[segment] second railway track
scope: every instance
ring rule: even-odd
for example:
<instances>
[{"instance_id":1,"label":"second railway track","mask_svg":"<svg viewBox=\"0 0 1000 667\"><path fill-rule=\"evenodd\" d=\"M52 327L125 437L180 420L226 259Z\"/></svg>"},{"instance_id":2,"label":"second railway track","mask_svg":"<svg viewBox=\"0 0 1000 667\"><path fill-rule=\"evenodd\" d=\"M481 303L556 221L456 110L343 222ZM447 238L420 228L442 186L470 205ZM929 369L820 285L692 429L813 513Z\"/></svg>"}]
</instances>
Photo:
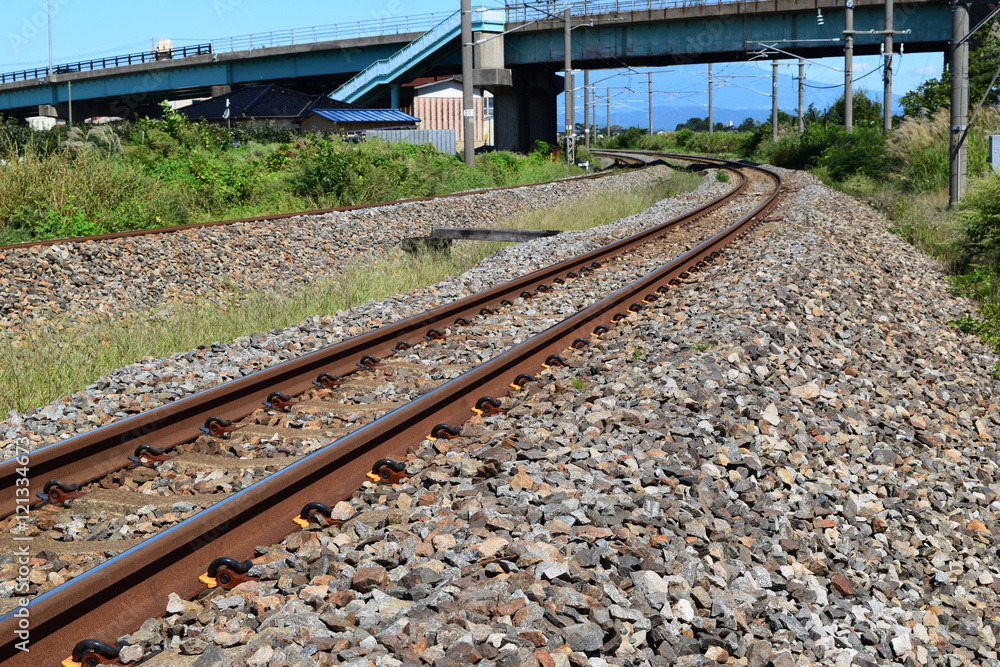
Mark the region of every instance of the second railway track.
<instances>
[{"instance_id":1,"label":"second railway track","mask_svg":"<svg viewBox=\"0 0 1000 667\"><path fill-rule=\"evenodd\" d=\"M331 503L351 495L378 459L401 456L431 433L444 438L450 428L458 429L475 408L487 412L505 408L504 395L513 387L525 387L545 362L559 364L573 346L583 346L620 318L647 307L719 253L773 205L780 181L762 170L749 170L753 174L736 187L734 201L719 201L654 229L518 279L509 284L411 318L265 371L30 454L31 479L19 487L18 459L0 464L3 489L27 488L33 495L53 480L92 485L78 503L115 520L138 509L135 503L146 499L161 520L181 501L180 515L157 522L167 529L127 552L28 602L32 623L31 664L49 664L65 657L76 640L94 636L107 641L132 630L140 619L160 613L168 591L193 596L201 588L198 577L216 557L246 558L256 545L275 542L295 527L289 521L309 502ZM139 444L183 453L161 466L164 474L121 470ZM0 656L16 665L21 658L8 632ZM191 439L209 417L218 417L212 436ZM83 542L102 540L84 523L75 538ZM4 631L16 629L19 620L13 611L0 619ZM26 504L12 494L3 499L7 514ZM226 438L220 438L227 419L246 419ZM675 226L698 217L691 233ZM131 491L93 490L120 484ZM630 264L613 265L628 250ZM271 411L258 410L261 401L271 401ZM192 479L196 482L172 484L170 478ZM284 412L284 400L295 402Z\"/></svg>"}]
</instances>

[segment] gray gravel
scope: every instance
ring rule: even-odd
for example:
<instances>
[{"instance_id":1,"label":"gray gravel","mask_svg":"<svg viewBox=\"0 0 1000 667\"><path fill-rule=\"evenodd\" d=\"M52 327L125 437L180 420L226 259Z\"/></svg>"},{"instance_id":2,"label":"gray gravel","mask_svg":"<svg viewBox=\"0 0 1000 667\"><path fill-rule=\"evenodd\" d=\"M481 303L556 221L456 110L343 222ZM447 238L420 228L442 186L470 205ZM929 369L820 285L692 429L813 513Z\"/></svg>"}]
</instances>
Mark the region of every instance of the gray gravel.
<instances>
[{"instance_id":1,"label":"gray gravel","mask_svg":"<svg viewBox=\"0 0 1000 667\"><path fill-rule=\"evenodd\" d=\"M327 277L346 262L398 245L400 238L425 235L435 226L483 227L500 219L547 206L567 198L649 182L663 174L663 168L586 180L569 180L432 201L406 203L323 215L294 217L282 220L244 223L104 241L0 250L0 329L17 331L24 322L44 322L60 316L112 318L153 309L164 304L215 300L241 288L299 286L317 277Z\"/></svg>"},{"instance_id":2,"label":"gray gravel","mask_svg":"<svg viewBox=\"0 0 1000 667\"><path fill-rule=\"evenodd\" d=\"M151 359L119 369L98 379L82 391L27 413L12 412L0 424L0 457L9 458L15 442L37 448L181 398L436 306L477 292L543 266L600 246L650 225L649 218L640 217L598 230L560 234L556 242L522 244L522 249L509 248L497 254L493 261L461 277L377 303L370 303L331 315L314 317L297 326L238 339L230 344L213 343L202 349L176 354L166 359ZM594 180L532 187L542 193L542 200L551 204L554 187L604 183L603 187L639 187L669 172L663 166ZM657 215L674 215L730 186L713 182L661 205ZM353 232L358 238L371 234L385 234L382 218L372 218ZM231 233L232 239L224 242L232 248L243 242L240 226L212 229L214 234ZM67 302L75 301L72 288L63 288L60 299ZM460 199L447 199L437 203L453 208ZM432 226L446 224L443 213ZM498 196L504 192L521 193L523 189L493 193ZM403 208L426 204L403 204ZM144 306L154 306L155 298ZM474 226L465 220L461 226Z\"/></svg>"},{"instance_id":3,"label":"gray gravel","mask_svg":"<svg viewBox=\"0 0 1000 667\"><path fill-rule=\"evenodd\" d=\"M397 487L368 486L336 509L339 517L363 512L341 528L299 530L277 547L260 547L253 571L261 580L193 601L163 600L168 613L129 636L128 662L165 648L145 665L354 665L741 665L783 667L814 665L996 665L1000 566L997 562L1000 412L994 353L946 323L975 311L973 303L951 296L938 266L889 233L885 219L804 174L784 172L793 190L775 212L785 221L766 225L682 290L627 320L587 350L566 352L573 367L551 370L515 398L509 414L472 419L458 440L425 442L406 460L413 477ZM329 334L315 319L303 326L315 338L341 335L423 300L462 293L541 254L548 240L505 250L459 280L364 308L337 320L344 331ZM627 223L583 233L556 252L576 252L624 231ZM169 360L147 364L158 374Z\"/></svg>"}]
</instances>

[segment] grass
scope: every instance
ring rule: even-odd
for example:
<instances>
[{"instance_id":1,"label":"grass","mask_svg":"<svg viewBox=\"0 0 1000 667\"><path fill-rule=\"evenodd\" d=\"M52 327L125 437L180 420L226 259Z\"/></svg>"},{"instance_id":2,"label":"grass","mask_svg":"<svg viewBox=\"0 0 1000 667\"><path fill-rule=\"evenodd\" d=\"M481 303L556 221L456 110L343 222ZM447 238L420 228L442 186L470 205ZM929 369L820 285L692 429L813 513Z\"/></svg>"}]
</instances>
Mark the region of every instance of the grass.
<instances>
[{"instance_id":1,"label":"grass","mask_svg":"<svg viewBox=\"0 0 1000 667\"><path fill-rule=\"evenodd\" d=\"M979 307L979 318L967 317L948 323L961 331L976 335L1000 352L1000 227L997 223L1000 206L1000 176L990 174L986 162L986 135L1000 131L1000 111L988 108L983 110L969 136L968 166L970 187L957 210L948 209L948 122L947 109L929 117L904 120L888 139L888 152L899 158L900 170L879 179L857 174L840 182L832 181L824 169L815 172L829 184L874 206L893 222L892 231L939 261L949 273L954 293L977 300ZM993 374L1000 379L999 362Z\"/></svg>"},{"instance_id":2,"label":"grass","mask_svg":"<svg viewBox=\"0 0 1000 667\"><path fill-rule=\"evenodd\" d=\"M865 176L856 176L841 183L827 182L846 193L871 205L893 221L892 231L911 244L942 262L949 272L960 272L965 262L965 236L963 224L948 208L948 190L937 189L926 192L902 192L898 188Z\"/></svg>"},{"instance_id":3,"label":"grass","mask_svg":"<svg viewBox=\"0 0 1000 667\"><path fill-rule=\"evenodd\" d=\"M535 210L523 215L515 216L498 224L497 228L528 229L556 229L562 231L578 231L609 223L644 210L662 199L696 188L701 182L701 175L677 171L668 178L644 188L614 192L602 192L583 199L577 199L557 207ZM455 244L455 251L466 257L469 269L486 257L511 244L498 242L460 242Z\"/></svg>"},{"instance_id":4,"label":"grass","mask_svg":"<svg viewBox=\"0 0 1000 667\"><path fill-rule=\"evenodd\" d=\"M551 159L545 146L526 156L501 151L479 155L472 169L458 159L425 146L371 140L359 144L349 143L335 135L305 135L264 127L233 129L192 122L169 110L162 119L121 123L84 130L78 127L24 134L19 126L0 117L0 244L124 231L393 200L500 186L543 182L584 173L579 168Z\"/></svg>"},{"instance_id":5,"label":"grass","mask_svg":"<svg viewBox=\"0 0 1000 667\"><path fill-rule=\"evenodd\" d=\"M979 302L979 319L964 316L960 319L951 321L948 324L963 332L976 335L995 350L1000 351L1000 273L989 267L980 265L974 267L964 274L952 277L951 281L956 294L974 299ZM1000 360L994 364L993 378L1000 380Z\"/></svg>"},{"instance_id":6,"label":"grass","mask_svg":"<svg viewBox=\"0 0 1000 667\"><path fill-rule=\"evenodd\" d=\"M468 270L506 244L460 242L451 253L428 253L413 257L397 251L357 259L338 277L290 292L260 291L243 293L230 289L222 304L204 302L160 308L118 320L94 321L84 325L56 318L43 324L28 324L20 331L0 334L0 415L12 410L24 412L82 388L112 370L145 359L163 357L214 342L226 342L263 331L286 327L318 314L331 314L357 305L432 284ZM502 226L514 228L578 230L605 224L641 211L661 199L698 186L700 176L679 171L670 177L639 189L599 193L505 220Z\"/></svg>"}]
</instances>

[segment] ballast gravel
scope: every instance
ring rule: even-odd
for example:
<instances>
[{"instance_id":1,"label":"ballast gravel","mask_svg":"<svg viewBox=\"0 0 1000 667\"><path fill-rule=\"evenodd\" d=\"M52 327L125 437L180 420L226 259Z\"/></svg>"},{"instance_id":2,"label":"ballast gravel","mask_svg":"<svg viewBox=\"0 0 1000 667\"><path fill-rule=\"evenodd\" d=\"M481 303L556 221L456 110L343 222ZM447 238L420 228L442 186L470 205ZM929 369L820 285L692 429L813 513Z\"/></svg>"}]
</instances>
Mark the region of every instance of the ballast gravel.
<instances>
[{"instance_id":1,"label":"ballast gravel","mask_svg":"<svg viewBox=\"0 0 1000 667\"><path fill-rule=\"evenodd\" d=\"M112 372L81 391L25 414L12 412L0 424L0 458L13 456L15 439L24 447L37 448L201 391L434 307L475 293L547 265L593 249L678 214L708 200L733 186L707 180L699 189L664 202L648 213L594 230L561 233L558 242L541 245L534 242L504 249L491 262L461 276L402 296L360 306L336 314L311 318L298 326L240 338L229 344L215 343L164 359L148 359ZM555 203L557 197L550 190L556 186L606 183L600 187L639 188L670 173L668 168L660 166L596 179L535 187L544 205ZM222 244L233 248L246 241L245 231L238 225L210 228ZM373 218L352 232L360 239L373 234L386 235L384 218ZM60 301L74 302L73 288L64 288ZM518 189L471 196L477 199L522 191ZM458 206L458 198L438 201L447 208ZM397 232L393 240L398 250L399 238L411 235L409 231ZM445 226L445 219L446 209L432 226ZM144 308L157 306L155 299L144 302ZM463 219L457 226L476 226ZM169 266L169 255L160 259ZM399 205L404 208L428 203ZM490 201L480 202L488 210Z\"/></svg>"},{"instance_id":2,"label":"ballast gravel","mask_svg":"<svg viewBox=\"0 0 1000 667\"><path fill-rule=\"evenodd\" d=\"M0 248L0 328L16 331L26 322L46 322L56 317L113 318L170 304L223 301L235 290L292 287L335 273L341 266L399 244L401 238L428 235L433 227L487 227L503 218L552 205L565 199L625 187L635 187L664 176L665 166L649 170L623 173L594 179L575 179L428 201L418 201L319 215L209 227L96 242L71 243L23 248Z\"/></svg>"},{"instance_id":3,"label":"ballast gravel","mask_svg":"<svg viewBox=\"0 0 1000 667\"><path fill-rule=\"evenodd\" d=\"M889 232L884 218L802 173L782 171L790 190L769 222L684 287L620 323L586 350L566 352L571 367L551 369L512 398L508 414L471 419L457 440L424 441L405 461L414 476L398 486L370 485L334 510L344 527L299 529L278 546L257 548L253 582L191 600L164 599L165 614L130 635L122 660L152 666L448 666L748 665L755 667L998 664L1000 564L997 560L1000 410L994 353L947 322L975 314L974 303L952 296L938 266ZM526 263L554 242L542 240L505 250L454 284L457 294L487 275ZM375 306L337 336L359 331L411 300L427 299L427 290ZM582 233L577 248L618 233L604 228ZM327 335L314 320L305 326L318 340Z\"/></svg>"}]
</instances>

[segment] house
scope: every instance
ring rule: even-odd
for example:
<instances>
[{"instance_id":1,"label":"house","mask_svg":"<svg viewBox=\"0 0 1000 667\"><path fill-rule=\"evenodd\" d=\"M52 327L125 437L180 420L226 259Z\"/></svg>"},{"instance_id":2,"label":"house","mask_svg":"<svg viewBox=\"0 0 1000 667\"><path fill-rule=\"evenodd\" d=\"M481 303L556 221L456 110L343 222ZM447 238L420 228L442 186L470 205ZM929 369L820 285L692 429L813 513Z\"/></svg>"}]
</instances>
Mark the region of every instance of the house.
<instances>
[{"instance_id":1,"label":"house","mask_svg":"<svg viewBox=\"0 0 1000 667\"><path fill-rule=\"evenodd\" d=\"M393 109L365 109L321 95L310 95L272 84L262 84L243 87L178 109L178 113L182 114L193 120L203 119L210 122L230 125L255 121L269 121L281 127L306 131L336 130L350 132L374 129L397 128L414 128L419 119Z\"/></svg>"},{"instance_id":2,"label":"house","mask_svg":"<svg viewBox=\"0 0 1000 667\"><path fill-rule=\"evenodd\" d=\"M330 108L312 108L299 122L299 126L303 132L312 132L337 130L347 132L356 132L368 130L403 129L415 129L420 119L396 109Z\"/></svg>"},{"instance_id":3,"label":"house","mask_svg":"<svg viewBox=\"0 0 1000 667\"><path fill-rule=\"evenodd\" d=\"M455 130L460 152L464 142L464 132L462 110L462 76L453 76L440 79L419 79L402 87L405 100L407 92L412 92L412 100L410 105L402 104L401 109L420 119L417 128L423 130ZM475 144L477 148L485 145L490 146L494 145L493 118L493 94L479 87L474 87L473 98L475 125Z\"/></svg>"}]
</instances>

